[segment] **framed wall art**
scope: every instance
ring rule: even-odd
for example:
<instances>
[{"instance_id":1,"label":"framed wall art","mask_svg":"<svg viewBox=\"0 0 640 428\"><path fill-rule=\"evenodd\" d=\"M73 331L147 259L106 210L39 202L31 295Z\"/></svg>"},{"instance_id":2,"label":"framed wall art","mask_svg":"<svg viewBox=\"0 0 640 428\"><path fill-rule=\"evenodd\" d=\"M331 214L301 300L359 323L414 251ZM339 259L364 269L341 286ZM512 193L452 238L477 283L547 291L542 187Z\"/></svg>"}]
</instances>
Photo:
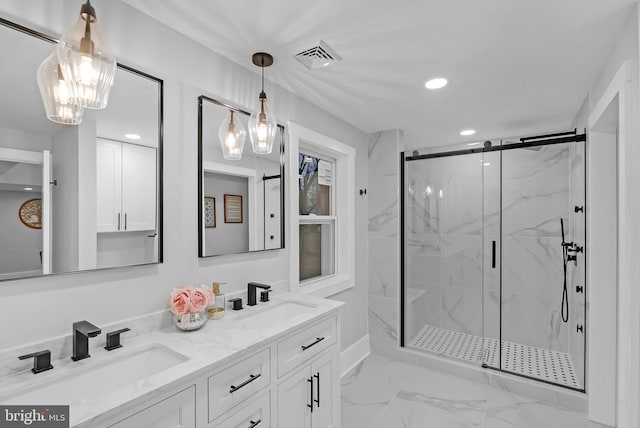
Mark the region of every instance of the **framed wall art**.
<instances>
[{"instance_id":1,"label":"framed wall art","mask_svg":"<svg viewBox=\"0 0 640 428\"><path fill-rule=\"evenodd\" d=\"M224 223L243 223L242 195L238 195L224 194Z\"/></svg>"},{"instance_id":2,"label":"framed wall art","mask_svg":"<svg viewBox=\"0 0 640 428\"><path fill-rule=\"evenodd\" d=\"M216 210L215 197L204 197L204 218L205 228L216 228Z\"/></svg>"}]
</instances>

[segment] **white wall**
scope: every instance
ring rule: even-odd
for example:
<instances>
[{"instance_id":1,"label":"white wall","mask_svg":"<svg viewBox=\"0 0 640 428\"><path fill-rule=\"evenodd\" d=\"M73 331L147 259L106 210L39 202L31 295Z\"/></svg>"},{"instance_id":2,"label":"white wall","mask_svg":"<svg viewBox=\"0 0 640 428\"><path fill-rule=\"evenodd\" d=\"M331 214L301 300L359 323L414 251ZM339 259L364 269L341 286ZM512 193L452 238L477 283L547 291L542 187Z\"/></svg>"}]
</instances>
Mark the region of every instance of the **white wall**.
<instances>
[{"instance_id":1,"label":"white wall","mask_svg":"<svg viewBox=\"0 0 640 428\"><path fill-rule=\"evenodd\" d=\"M0 191L0 236L3 243L10 243L11 247L10 251L3 249L0 259L0 274L30 271L36 271L41 269L40 252L42 248L42 230L29 228L19 220L18 211L21 205L28 200L41 198L41 194L36 192L8 191Z\"/></svg>"},{"instance_id":2,"label":"white wall","mask_svg":"<svg viewBox=\"0 0 640 428\"><path fill-rule=\"evenodd\" d=\"M618 247L618 317L617 321L618 331L618 395L616 399L618 411L616 426L623 428L640 426L640 409L637 404L640 397L640 362L638 357L640 345L640 318L637 311L640 306L640 294L637 283L640 276L640 265L637 259L637 243L640 238L640 226L637 221L640 214L640 201L637 185L640 180L640 172L637 167L640 161L640 123L637 118L640 111L640 33L638 23L638 7L636 6L624 27L620 29L620 37L593 86L575 120L575 125L579 128L586 128L588 118L623 64L628 60L630 80L627 84L630 97L626 110L628 116L624 118L629 124L626 128L618 130L625 135L626 143L619 147L617 184L619 189L618 212L619 225L618 236L620 243ZM588 343L587 365L596 364L589 370L602 371L601 357L608 361L605 354L613 351L603 348L602 344ZM593 283L586 284L592 291L597 287L610 287L611 284ZM600 403L590 403L590 414L602 414L603 409L591 409ZM614 377L613 369L609 369L610 375ZM591 306L597 302L587 302ZM589 229L586 236L589 240ZM588 177L588 181L594 177Z\"/></svg>"},{"instance_id":3,"label":"white wall","mask_svg":"<svg viewBox=\"0 0 640 428\"><path fill-rule=\"evenodd\" d=\"M8 282L0 285L0 325L15 325L14 319L21 319L21 328L3 329L3 346L7 347L67 333L73 321L88 319L98 325L166 308L170 289L183 283L228 282L226 292L245 289L248 281L272 282L288 280L288 249L261 253L221 257L214 260L199 260L197 256L197 96L203 93L247 109L252 108L260 89L260 80L256 70L249 71L170 30L118 1L93 0L99 19L119 61L164 79L164 264L158 265ZM293 120L357 148L356 188L366 187L367 161L366 135L333 115L266 81L266 89L279 122ZM27 4L22 0L4 0L0 6L0 16L58 35L75 21L80 4L62 0L32 0ZM342 346L347 347L366 334L366 291L367 263L365 251L356 251L356 288L334 297L347 303L343 311ZM366 200L356 201L356 243L366 243ZM43 317L24 318L24 308ZM269 47L257 46L257 50Z\"/></svg>"}]
</instances>

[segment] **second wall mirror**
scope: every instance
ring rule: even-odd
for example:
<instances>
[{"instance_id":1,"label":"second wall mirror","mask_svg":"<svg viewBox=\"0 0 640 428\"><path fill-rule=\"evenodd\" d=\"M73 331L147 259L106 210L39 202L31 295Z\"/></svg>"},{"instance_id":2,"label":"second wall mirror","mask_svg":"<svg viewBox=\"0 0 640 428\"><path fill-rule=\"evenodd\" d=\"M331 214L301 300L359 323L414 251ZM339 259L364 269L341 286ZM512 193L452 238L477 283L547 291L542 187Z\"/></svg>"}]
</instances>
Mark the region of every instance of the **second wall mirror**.
<instances>
[{"instance_id":1,"label":"second wall mirror","mask_svg":"<svg viewBox=\"0 0 640 428\"><path fill-rule=\"evenodd\" d=\"M199 218L198 227L199 257L206 257L278 249L284 248L284 128L279 126L272 154L253 154L248 134L243 148L236 153L236 159L225 159L219 131L222 125L227 131L231 115L234 124L246 130L249 113L206 96L199 96L198 101L199 174Z\"/></svg>"}]
</instances>

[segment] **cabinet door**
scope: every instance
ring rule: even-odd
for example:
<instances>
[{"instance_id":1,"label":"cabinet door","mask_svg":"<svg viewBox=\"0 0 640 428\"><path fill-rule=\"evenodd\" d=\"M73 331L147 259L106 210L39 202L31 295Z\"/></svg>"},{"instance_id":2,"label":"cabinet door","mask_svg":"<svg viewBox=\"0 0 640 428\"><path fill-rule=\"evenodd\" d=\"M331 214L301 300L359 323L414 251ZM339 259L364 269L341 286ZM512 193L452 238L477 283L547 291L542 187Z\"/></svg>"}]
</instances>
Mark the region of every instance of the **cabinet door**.
<instances>
[{"instance_id":1,"label":"cabinet door","mask_svg":"<svg viewBox=\"0 0 640 428\"><path fill-rule=\"evenodd\" d=\"M313 377L313 387L314 409L312 415L312 428L338 428L340 425L340 402L339 373L338 375L339 364L336 352L329 352L311 364L311 373Z\"/></svg>"},{"instance_id":2,"label":"cabinet door","mask_svg":"<svg viewBox=\"0 0 640 428\"><path fill-rule=\"evenodd\" d=\"M134 415L111 426L111 428L196 428L195 407L195 386L192 386L139 412Z\"/></svg>"},{"instance_id":3,"label":"cabinet door","mask_svg":"<svg viewBox=\"0 0 640 428\"><path fill-rule=\"evenodd\" d=\"M308 365L293 374L293 375L278 385L278 410L277 415L278 421L277 428L310 428L311 420L311 415L309 406L311 402L311 375Z\"/></svg>"},{"instance_id":4,"label":"cabinet door","mask_svg":"<svg viewBox=\"0 0 640 428\"><path fill-rule=\"evenodd\" d=\"M122 187L121 176L121 164L122 144L114 141L97 139L96 158L97 188L96 190L97 210L97 232L111 232L118 231L122 221L121 214L121 191Z\"/></svg>"},{"instance_id":5,"label":"cabinet door","mask_svg":"<svg viewBox=\"0 0 640 428\"><path fill-rule=\"evenodd\" d=\"M156 230L156 206L157 202L156 171L156 149L148 147L129 144L122 144L122 206L123 224L121 230L132 231Z\"/></svg>"}]
</instances>

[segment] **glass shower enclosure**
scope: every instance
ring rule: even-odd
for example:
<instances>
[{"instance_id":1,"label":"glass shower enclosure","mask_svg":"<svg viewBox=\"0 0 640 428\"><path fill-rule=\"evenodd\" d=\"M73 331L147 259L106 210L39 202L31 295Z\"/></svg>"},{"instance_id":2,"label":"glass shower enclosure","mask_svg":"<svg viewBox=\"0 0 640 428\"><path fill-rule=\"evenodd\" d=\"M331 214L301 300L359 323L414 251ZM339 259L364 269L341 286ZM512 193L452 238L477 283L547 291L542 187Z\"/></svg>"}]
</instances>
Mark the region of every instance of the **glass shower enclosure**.
<instances>
[{"instance_id":1,"label":"glass shower enclosure","mask_svg":"<svg viewBox=\"0 0 640 428\"><path fill-rule=\"evenodd\" d=\"M401 345L416 351L437 354L584 392L585 328L585 181L584 136L574 132L515 141L495 141L450 152L419 151L402 157L402 311Z\"/></svg>"}]
</instances>

